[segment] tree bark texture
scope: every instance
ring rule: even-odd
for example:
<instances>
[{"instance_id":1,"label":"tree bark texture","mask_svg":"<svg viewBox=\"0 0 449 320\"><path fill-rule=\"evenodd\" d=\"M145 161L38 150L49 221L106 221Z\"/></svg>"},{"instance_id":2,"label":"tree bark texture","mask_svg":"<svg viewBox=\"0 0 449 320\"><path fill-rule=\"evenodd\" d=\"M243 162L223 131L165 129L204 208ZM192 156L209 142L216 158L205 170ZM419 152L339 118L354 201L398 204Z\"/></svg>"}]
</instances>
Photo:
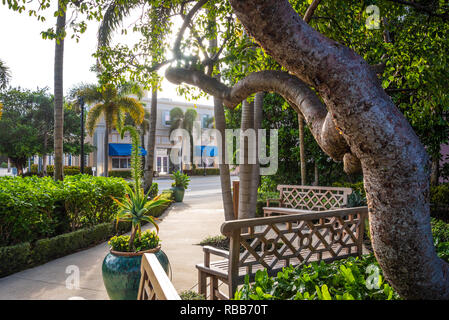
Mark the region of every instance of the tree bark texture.
<instances>
[{"instance_id":1,"label":"tree bark texture","mask_svg":"<svg viewBox=\"0 0 449 320\"><path fill-rule=\"evenodd\" d=\"M241 132L240 143L240 156L239 171L240 175L239 198L239 206L238 219L246 219L255 217L255 207L251 206L253 172L254 170L255 164L250 164L251 148L255 148L249 144L249 139L243 137L243 134L246 130L254 128L254 102L250 102L245 99L242 104ZM245 157L241 157L243 151Z\"/></svg>"},{"instance_id":2,"label":"tree bark texture","mask_svg":"<svg viewBox=\"0 0 449 320\"><path fill-rule=\"evenodd\" d=\"M54 180L63 180L63 124L64 120L63 107L63 69L64 47L64 40L62 37L55 40L54 77L54 151ZM58 35L64 34L66 19L66 12L62 8L61 3L58 3L58 10L63 11L63 14L58 16L57 19L56 31Z\"/></svg>"},{"instance_id":3,"label":"tree bark texture","mask_svg":"<svg viewBox=\"0 0 449 320\"><path fill-rule=\"evenodd\" d=\"M364 60L352 50L325 37L306 24L293 9L287 0L230 0L236 14L249 33L274 59L295 76L314 87L326 105L330 116L326 118L346 142L351 154L360 160L367 197L373 249L386 278L403 298L414 299L449 299L449 272L447 263L437 257L431 235L429 208L429 161L425 149L407 121L382 88L375 74ZM305 118L313 131L314 121L303 112Z\"/></svg>"}]
</instances>

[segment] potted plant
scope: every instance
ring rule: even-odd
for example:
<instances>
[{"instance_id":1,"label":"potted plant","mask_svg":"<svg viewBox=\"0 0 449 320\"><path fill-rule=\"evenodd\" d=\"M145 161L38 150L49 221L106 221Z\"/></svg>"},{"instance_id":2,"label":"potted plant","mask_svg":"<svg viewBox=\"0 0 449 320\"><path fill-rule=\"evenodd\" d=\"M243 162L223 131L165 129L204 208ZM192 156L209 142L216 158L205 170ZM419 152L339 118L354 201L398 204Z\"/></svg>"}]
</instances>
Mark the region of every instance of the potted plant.
<instances>
[{"instance_id":1,"label":"potted plant","mask_svg":"<svg viewBox=\"0 0 449 320\"><path fill-rule=\"evenodd\" d=\"M133 143L131 161L131 168L133 180L131 187L127 184L127 194L123 200L113 199L119 208L116 217L117 225L119 221L131 222L131 235L126 235L114 236L109 241L110 251L104 259L102 267L102 273L104 284L110 299L115 300L136 300L138 292L141 274L140 270L142 255L149 252L154 253L165 270L168 273L169 262L167 257L161 249L158 234L159 228L154 217L150 216L151 210L164 204L171 201L162 199L158 195L152 200L143 190L141 186L141 158L139 154L140 137L134 127L126 126L121 131L122 139L125 131L130 131ZM156 231L147 231L142 233L141 226L143 222L148 222L154 225Z\"/></svg>"},{"instance_id":2,"label":"potted plant","mask_svg":"<svg viewBox=\"0 0 449 320\"><path fill-rule=\"evenodd\" d=\"M174 184L173 182L171 190L173 191L174 198L176 202L182 202L184 197L185 189L187 189L188 185L189 185L190 179L188 175L184 174L179 171L177 171L173 173Z\"/></svg>"}]
</instances>

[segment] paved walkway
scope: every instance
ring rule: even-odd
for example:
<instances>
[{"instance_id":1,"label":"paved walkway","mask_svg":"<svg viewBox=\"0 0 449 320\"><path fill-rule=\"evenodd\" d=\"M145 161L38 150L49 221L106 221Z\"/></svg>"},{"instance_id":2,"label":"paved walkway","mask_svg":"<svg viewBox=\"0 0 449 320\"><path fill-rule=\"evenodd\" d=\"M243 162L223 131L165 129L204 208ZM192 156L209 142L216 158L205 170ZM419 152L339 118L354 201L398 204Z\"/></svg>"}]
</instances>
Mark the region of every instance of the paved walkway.
<instances>
[{"instance_id":1,"label":"paved walkway","mask_svg":"<svg viewBox=\"0 0 449 320\"><path fill-rule=\"evenodd\" d=\"M220 185L218 177L199 177L192 180L192 189L187 191L183 203L174 203L161 218L160 227L160 237L162 241L162 248L169 258L173 271L173 283L178 292L192 288L196 291L197 277L196 264L203 261L202 247L197 244L206 237L220 234L220 226L224 219ZM54 260L43 265L20 272L0 279L0 300L7 299L71 299L82 298L90 300L99 299L108 299L102 280L101 270L102 262L108 251L107 242L97 246ZM79 288L70 288L74 278L77 268L79 269ZM162 185L161 190L166 187Z\"/></svg>"}]
</instances>

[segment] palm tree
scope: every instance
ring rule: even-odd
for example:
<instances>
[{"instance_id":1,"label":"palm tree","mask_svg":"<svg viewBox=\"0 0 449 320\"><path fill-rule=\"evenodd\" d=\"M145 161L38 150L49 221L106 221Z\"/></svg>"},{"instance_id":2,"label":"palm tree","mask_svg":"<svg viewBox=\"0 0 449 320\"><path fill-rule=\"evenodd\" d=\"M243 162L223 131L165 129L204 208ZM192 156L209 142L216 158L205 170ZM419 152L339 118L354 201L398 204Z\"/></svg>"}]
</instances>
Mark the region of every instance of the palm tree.
<instances>
[{"instance_id":1,"label":"palm tree","mask_svg":"<svg viewBox=\"0 0 449 320\"><path fill-rule=\"evenodd\" d=\"M9 68L6 65L1 59L0 61L0 90L6 89L7 86L11 77Z\"/></svg>"},{"instance_id":2,"label":"palm tree","mask_svg":"<svg viewBox=\"0 0 449 320\"><path fill-rule=\"evenodd\" d=\"M121 24L124 18L130 15L132 10L142 5L141 1L126 1L124 2L112 1L106 9L97 34L98 50L102 47L108 46L112 38L112 34ZM148 131L149 131L147 146L147 155L145 160L144 173L144 182L145 192L151 188L153 179L155 143L156 138L157 92L158 83L160 80L155 70L153 73L151 107L151 114L156 115L152 118L150 118ZM170 8L162 4L159 6L152 6L149 16L153 17L150 19L151 31L151 39L147 39L153 43L153 52L150 53L153 63L156 65L163 54L161 43L165 33L160 32L161 28L167 21ZM101 69L101 64L97 62L98 68ZM155 29L158 36L154 36ZM153 67L148 66L149 70Z\"/></svg>"},{"instance_id":3,"label":"palm tree","mask_svg":"<svg viewBox=\"0 0 449 320\"><path fill-rule=\"evenodd\" d=\"M141 92L135 90L136 86L124 86L117 88L112 85L107 85L102 88L95 85L88 85L82 87L77 91L76 95L84 98L85 103L95 103L88 113L86 125L87 132L92 136L99 120L104 117L106 125L104 144L104 176L108 176L109 139L109 135L114 126L119 132L122 127L127 112L138 126L143 122L145 113L143 105L138 100L126 95L134 93L141 97Z\"/></svg>"},{"instance_id":4,"label":"palm tree","mask_svg":"<svg viewBox=\"0 0 449 320\"><path fill-rule=\"evenodd\" d=\"M193 139L192 134L194 123L198 115L196 110L192 108L188 108L184 113L181 108L177 107L170 110L170 118L171 124L170 129L170 133L176 129L183 129L190 133L190 149L193 154ZM191 155L188 156L191 158Z\"/></svg>"}]
</instances>

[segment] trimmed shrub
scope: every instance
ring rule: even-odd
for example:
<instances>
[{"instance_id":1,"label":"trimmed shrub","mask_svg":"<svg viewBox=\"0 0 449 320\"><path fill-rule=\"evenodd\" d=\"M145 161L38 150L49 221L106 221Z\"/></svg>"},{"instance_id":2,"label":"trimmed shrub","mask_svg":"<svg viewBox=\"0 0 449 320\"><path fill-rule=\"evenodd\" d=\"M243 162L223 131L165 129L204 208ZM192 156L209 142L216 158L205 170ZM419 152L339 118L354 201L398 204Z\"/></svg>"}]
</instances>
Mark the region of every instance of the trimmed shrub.
<instances>
[{"instance_id":1,"label":"trimmed shrub","mask_svg":"<svg viewBox=\"0 0 449 320\"><path fill-rule=\"evenodd\" d=\"M131 177L131 170L112 170L108 172L109 177L117 177L125 179L130 179Z\"/></svg>"},{"instance_id":2,"label":"trimmed shrub","mask_svg":"<svg viewBox=\"0 0 449 320\"><path fill-rule=\"evenodd\" d=\"M80 167L78 166L64 166L64 175L67 176L80 174ZM38 165L33 163L30 167L30 173L36 175L38 174ZM54 170L54 165L47 165L47 176L53 176ZM92 167L86 166L88 167L85 166L84 170L84 174L93 175Z\"/></svg>"},{"instance_id":3,"label":"trimmed shrub","mask_svg":"<svg viewBox=\"0 0 449 320\"><path fill-rule=\"evenodd\" d=\"M30 243L26 242L21 244L5 247L0 247L0 277L6 276L15 272L25 269L29 262L31 254L31 247Z\"/></svg>"},{"instance_id":4,"label":"trimmed shrub","mask_svg":"<svg viewBox=\"0 0 449 320\"><path fill-rule=\"evenodd\" d=\"M67 176L63 182L56 182L49 177L39 178L35 176L26 178L16 177L0 177L0 227L0 246L7 246L25 242L31 242L39 239L51 237L70 231L74 231L81 228L98 224L104 222L111 222L116 210L116 206L111 197L120 198L124 196L126 183L123 179L117 178L94 177L87 175Z\"/></svg>"}]
</instances>

